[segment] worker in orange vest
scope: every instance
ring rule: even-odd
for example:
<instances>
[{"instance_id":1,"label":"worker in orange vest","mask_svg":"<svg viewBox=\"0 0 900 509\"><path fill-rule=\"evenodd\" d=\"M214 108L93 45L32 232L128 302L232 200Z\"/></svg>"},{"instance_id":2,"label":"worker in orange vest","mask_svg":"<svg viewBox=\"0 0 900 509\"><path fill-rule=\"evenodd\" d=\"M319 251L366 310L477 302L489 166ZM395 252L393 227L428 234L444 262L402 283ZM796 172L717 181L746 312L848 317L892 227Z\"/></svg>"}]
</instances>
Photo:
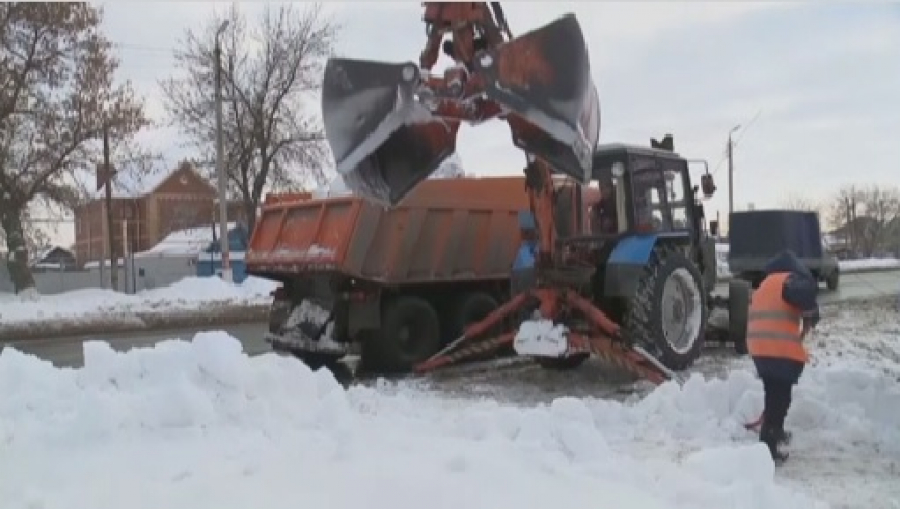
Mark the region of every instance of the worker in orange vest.
<instances>
[{"instance_id":1,"label":"worker in orange vest","mask_svg":"<svg viewBox=\"0 0 900 509\"><path fill-rule=\"evenodd\" d=\"M768 262L765 269L767 275L753 295L749 312L747 346L763 385L765 397L760 439L769 449L774 461L779 463L787 459L788 454L778 450L778 445L789 441L791 435L784 430L784 422L791 403L793 385L797 384L808 359L808 354L803 344L804 337L819 323L819 307L817 302L818 284L810 272L795 256L791 251L784 251Z\"/></svg>"}]
</instances>

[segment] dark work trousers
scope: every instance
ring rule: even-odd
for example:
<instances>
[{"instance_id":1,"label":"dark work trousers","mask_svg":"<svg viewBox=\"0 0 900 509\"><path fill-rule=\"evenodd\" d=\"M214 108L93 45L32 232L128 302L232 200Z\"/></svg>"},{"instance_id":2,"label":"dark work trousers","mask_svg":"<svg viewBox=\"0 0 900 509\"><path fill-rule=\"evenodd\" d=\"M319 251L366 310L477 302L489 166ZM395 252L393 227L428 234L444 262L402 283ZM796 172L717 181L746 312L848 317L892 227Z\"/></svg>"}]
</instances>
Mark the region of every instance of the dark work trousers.
<instances>
[{"instance_id":1,"label":"dark work trousers","mask_svg":"<svg viewBox=\"0 0 900 509\"><path fill-rule=\"evenodd\" d=\"M777 450L777 444L784 433L784 424L792 399L792 389L794 384L790 381L774 378L766 377L762 379L764 391L764 418L760 433L760 440L767 444L774 457Z\"/></svg>"}]
</instances>

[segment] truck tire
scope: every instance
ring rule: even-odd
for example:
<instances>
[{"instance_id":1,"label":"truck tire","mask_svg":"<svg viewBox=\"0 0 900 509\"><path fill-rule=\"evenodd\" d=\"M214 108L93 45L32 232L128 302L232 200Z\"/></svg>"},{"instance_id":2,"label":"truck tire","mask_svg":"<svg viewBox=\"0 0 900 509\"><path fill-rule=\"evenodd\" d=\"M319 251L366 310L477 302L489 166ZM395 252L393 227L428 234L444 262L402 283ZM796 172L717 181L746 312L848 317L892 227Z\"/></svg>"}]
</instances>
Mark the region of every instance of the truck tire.
<instances>
[{"instance_id":1,"label":"truck tire","mask_svg":"<svg viewBox=\"0 0 900 509\"><path fill-rule=\"evenodd\" d=\"M362 361L374 370L386 372L409 372L415 364L423 361L440 350L441 344L440 324L437 312L428 301L416 296L404 295L387 302L383 313L381 330L373 336L366 353L369 358Z\"/></svg>"},{"instance_id":2,"label":"truck tire","mask_svg":"<svg viewBox=\"0 0 900 509\"><path fill-rule=\"evenodd\" d=\"M740 355L744 355L748 353L747 340L747 329L749 310L752 291L751 287L747 282L739 280L734 280L729 283L728 300L728 313L729 317L728 334L728 340L733 342L735 352Z\"/></svg>"},{"instance_id":3,"label":"truck tire","mask_svg":"<svg viewBox=\"0 0 900 509\"><path fill-rule=\"evenodd\" d=\"M452 341L462 335L466 327L483 319L488 315L499 307L498 303L493 297L486 293L482 292L474 292L464 295L455 308L452 315L451 322L451 335L449 339ZM496 330L493 330L487 335L499 333L499 326Z\"/></svg>"},{"instance_id":4,"label":"truck tire","mask_svg":"<svg viewBox=\"0 0 900 509\"><path fill-rule=\"evenodd\" d=\"M452 311L448 319L450 327L450 333L446 339L448 341L454 341L462 335L466 327L482 320L488 315L499 307L497 300L486 292L473 292L464 295ZM472 360L484 360L513 353L512 346L501 348L495 351L473 357ZM504 330L501 322L489 330L481 337L485 339L497 337Z\"/></svg>"},{"instance_id":5,"label":"truck tire","mask_svg":"<svg viewBox=\"0 0 900 509\"><path fill-rule=\"evenodd\" d=\"M708 318L708 312L702 277L697 267L680 252L667 246L657 246L653 251L639 280L624 321L624 331L626 339L643 348L668 368L677 371L687 369L700 355L703 347L705 330Z\"/></svg>"},{"instance_id":6,"label":"truck tire","mask_svg":"<svg viewBox=\"0 0 900 509\"><path fill-rule=\"evenodd\" d=\"M826 288L830 291L837 291L839 287L839 283L840 275L839 270L833 270L828 276L825 281L826 283Z\"/></svg>"}]
</instances>

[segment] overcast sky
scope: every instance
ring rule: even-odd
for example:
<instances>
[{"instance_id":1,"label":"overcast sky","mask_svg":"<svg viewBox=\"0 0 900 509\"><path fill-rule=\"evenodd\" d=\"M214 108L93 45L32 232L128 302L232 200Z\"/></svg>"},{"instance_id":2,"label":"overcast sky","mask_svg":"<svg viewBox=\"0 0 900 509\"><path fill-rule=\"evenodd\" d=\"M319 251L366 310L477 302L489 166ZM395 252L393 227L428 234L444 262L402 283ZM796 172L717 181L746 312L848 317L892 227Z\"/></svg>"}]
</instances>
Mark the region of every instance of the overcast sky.
<instances>
[{"instance_id":1,"label":"overcast sky","mask_svg":"<svg viewBox=\"0 0 900 509\"><path fill-rule=\"evenodd\" d=\"M735 208L776 206L792 191L814 199L825 199L845 183L897 183L900 172L900 98L900 4L882 4L683 2L504 2L504 8L514 34L536 28L567 12L576 13L585 33L601 101L601 142L649 143L649 138L673 132L677 151L688 158L707 159L715 174L720 191L707 208L727 212L727 174L723 156L729 130L737 124L750 125L736 134ZM122 79L129 79L146 98L150 114L163 120L158 81L174 72L171 54L189 27L200 27L214 11L223 12L229 4L206 2L105 2L105 25L109 38L119 45ZM338 51L345 56L393 61L417 60L425 39L420 2L328 4L343 26ZM457 147L467 171L486 175L521 174L522 156L511 144L505 123L462 128ZM174 160L189 153L177 148L177 131L158 130L143 137ZM240 7L253 17L262 3L241 3Z\"/></svg>"}]
</instances>

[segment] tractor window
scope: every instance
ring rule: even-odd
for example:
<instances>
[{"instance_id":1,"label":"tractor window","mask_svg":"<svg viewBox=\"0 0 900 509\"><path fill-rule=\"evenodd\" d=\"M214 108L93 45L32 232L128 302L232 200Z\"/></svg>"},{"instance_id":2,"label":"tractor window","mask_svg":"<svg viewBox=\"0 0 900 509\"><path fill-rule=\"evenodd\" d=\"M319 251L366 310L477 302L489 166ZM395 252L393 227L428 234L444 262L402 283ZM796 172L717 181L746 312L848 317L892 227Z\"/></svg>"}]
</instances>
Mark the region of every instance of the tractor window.
<instances>
[{"instance_id":1,"label":"tractor window","mask_svg":"<svg viewBox=\"0 0 900 509\"><path fill-rule=\"evenodd\" d=\"M685 187L684 172L673 170L665 170L665 177L667 188L667 199L672 218L672 228L677 230L690 228L688 213L688 198L685 193Z\"/></svg>"},{"instance_id":2,"label":"tractor window","mask_svg":"<svg viewBox=\"0 0 900 509\"><path fill-rule=\"evenodd\" d=\"M664 201L665 186L663 172L657 169L649 169L633 172L632 181L634 214L635 222L635 229L639 231L650 232L667 231L671 229Z\"/></svg>"},{"instance_id":3,"label":"tractor window","mask_svg":"<svg viewBox=\"0 0 900 509\"><path fill-rule=\"evenodd\" d=\"M672 170L649 169L635 173L633 182L635 219L638 230L645 231L662 232L689 228L689 222L685 190L684 174L680 171Z\"/></svg>"}]
</instances>

